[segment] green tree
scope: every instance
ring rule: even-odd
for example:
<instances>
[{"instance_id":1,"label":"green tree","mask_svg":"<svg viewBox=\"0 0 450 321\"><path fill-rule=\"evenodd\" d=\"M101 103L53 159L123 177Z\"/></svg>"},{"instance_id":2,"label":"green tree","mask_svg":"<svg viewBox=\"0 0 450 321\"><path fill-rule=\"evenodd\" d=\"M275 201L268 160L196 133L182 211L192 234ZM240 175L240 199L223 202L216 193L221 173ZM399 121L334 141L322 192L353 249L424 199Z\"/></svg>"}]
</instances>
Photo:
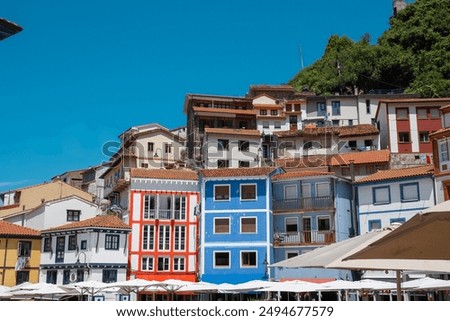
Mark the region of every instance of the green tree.
<instances>
[{"instance_id":1,"label":"green tree","mask_svg":"<svg viewBox=\"0 0 450 321\"><path fill-rule=\"evenodd\" d=\"M377 45L370 45L370 36L365 34L360 41L355 42L346 37L341 37L334 35L330 37L323 56L312 65L299 72L289 83L299 90L306 86L317 94L342 93L355 93L355 88L366 93L371 89L380 88L388 89L401 88L411 93L417 93L424 97L441 97L450 95L450 0L416 0L390 19L390 27L378 40Z\"/></svg>"}]
</instances>

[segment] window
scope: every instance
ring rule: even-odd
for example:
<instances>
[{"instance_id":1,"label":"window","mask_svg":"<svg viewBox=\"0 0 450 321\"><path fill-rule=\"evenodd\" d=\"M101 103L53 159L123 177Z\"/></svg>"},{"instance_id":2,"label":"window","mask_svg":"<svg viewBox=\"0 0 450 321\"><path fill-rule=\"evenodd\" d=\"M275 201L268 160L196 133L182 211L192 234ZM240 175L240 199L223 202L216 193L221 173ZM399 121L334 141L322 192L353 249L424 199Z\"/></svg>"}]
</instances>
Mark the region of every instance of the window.
<instances>
[{"instance_id":1,"label":"window","mask_svg":"<svg viewBox=\"0 0 450 321\"><path fill-rule=\"evenodd\" d=\"M148 163L141 163L141 168L148 168L149 167Z\"/></svg>"},{"instance_id":2,"label":"window","mask_svg":"<svg viewBox=\"0 0 450 321\"><path fill-rule=\"evenodd\" d=\"M390 224L398 223L402 224L407 220L404 217L402 218L391 218L390 220Z\"/></svg>"},{"instance_id":3,"label":"window","mask_svg":"<svg viewBox=\"0 0 450 321\"><path fill-rule=\"evenodd\" d=\"M214 201L226 201L230 200L230 186L228 185L215 185L214 188Z\"/></svg>"},{"instance_id":4,"label":"window","mask_svg":"<svg viewBox=\"0 0 450 321\"><path fill-rule=\"evenodd\" d=\"M353 126L353 121L351 118L349 121L348 119L348 124L349 126Z\"/></svg>"},{"instance_id":5,"label":"window","mask_svg":"<svg viewBox=\"0 0 450 321\"><path fill-rule=\"evenodd\" d=\"M340 101L332 101L332 115L341 115L341 109L340 111L341 106L340 105Z\"/></svg>"},{"instance_id":6,"label":"window","mask_svg":"<svg viewBox=\"0 0 450 321\"><path fill-rule=\"evenodd\" d=\"M440 117L440 113L439 108L430 108L430 118L435 119L441 118Z\"/></svg>"},{"instance_id":7,"label":"window","mask_svg":"<svg viewBox=\"0 0 450 321\"><path fill-rule=\"evenodd\" d=\"M81 210L67 210L67 221L80 221Z\"/></svg>"},{"instance_id":8,"label":"window","mask_svg":"<svg viewBox=\"0 0 450 321\"><path fill-rule=\"evenodd\" d=\"M76 282L80 282L84 281L84 270L82 269L77 269L77 277Z\"/></svg>"},{"instance_id":9,"label":"window","mask_svg":"<svg viewBox=\"0 0 450 321\"><path fill-rule=\"evenodd\" d=\"M170 143L164 143L164 148L165 154L169 154L172 153L172 144Z\"/></svg>"},{"instance_id":10,"label":"window","mask_svg":"<svg viewBox=\"0 0 450 321\"><path fill-rule=\"evenodd\" d=\"M281 129L281 122L279 121L275 121L274 124L274 128L277 129Z\"/></svg>"},{"instance_id":11,"label":"window","mask_svg":"<svg viewBox=\"0 0 450 321\"><path fill-rule=\"evenodd\" d=\"M143 212L144 219L154 219L156 214L156 195L145 195L144 198L144 214Z\"/></svg>"},{"instance_id":12,"label":"window","mask_svg":"<svg viewBox=\"0 0 450 321\"><path fill-rule=\"evenodd\" d=\"M159 241L158 239L159 245L159 250L169 250L170 248L170 226L168 225L160 225L159 228Z\"/></svg>"},{"instance_id":13,"label":"window","mask_svg":"<svg viewBox=\"0 0 450 321\"><path fill-rule=\"evenodd\" d=\"M118 250L119 248L119 241L120 235L118 235L106 234L105 239L105 250Z\"/></svg>"},{"instance_id":14,"label":"window","mask_svg":"<svg viewBox=\"0 0 450 321\"><path fill-rule=\"evenodd\" d=\"M397 108L396 111L396 116L397 120L407 120L409 117L409 109L407 108Z\"/></svg>"},{"instance_id":15,"label":"window","mask_svg":"<svg viewBox=\"0 0 450 321\"><path fill-rule=\"evenodd\" d=\"M214 267L217 268L229 268L230 266L230 252L214 252Z\"/></svg>"},{"instance_id":16,"label":"window","mask_svg":"<svg viewBox=\"0 0 450 321\"><path fill-rule=\"evenodd\" d=\"M316 186L316 196L319 197L325 197L330 196L330 184L327 182L323 183L317 183Z\"/></svg>"},{"instance_id":17,"label":"window","mask_svg":"<svg viewBox=\"0 0 450 321\"><path fill-rule=\"evenodd\" d=\"M317 111L317 115L320 116L325 116L326 114L326 107L325 102L318 102L316 103Z\"/></svg>"},{"instance_id":18,"label":"window","mask_svg":"<svg viewBox=\"0 0 450 321\"><path fill-rule=\"evenodd\" d=\"M148 142L147 145L147 149L149 152L153 152L154 150L154 143L152 142Z\"/></svg>"},{"instance_id":19,"label":"window","mask_svg":"<svg viewBox=\"0 0 450 321\"><path fill-rule=\"evenodd\" d=\"M43 252L50 252L52 251L51 246L51 237L45 237L44 239Z\"/></svg>"},{"instance_id":20,"label":"window","mask_svg":"<svg viewBox=\"0 0 450 321\"><path fill-rule=\"evenodd\" d=\"M297 125L297 116L295 115L290 115L289 118L289 124L292 125Z\"/></svg>"},{"instance_id":21,"label":"window","mask_svg":"<svg viewBox=\"0 0 450 321\"><path fill-rule=\"evenodd\" d=\"M267 121L263 121L263 128L267 129L271 126L269 126L269 122Z\"/></svg>"},{"instance_id":22,"label":"window","mask_svg":"<svg viewBox=\"0 0 450 321\"><path fill-rule=\"evenodd\" d=\"M267 115L267 110L263 109L261 110L260 111L260 115Z\"/></svg>"},{"instance_id":23,"label":"window","mask_svg":"<svg viewBox=\"0 0 450 321\"><path fill-rule=\"evenodd\" d=\"M427 131L421 131L423 132L419 132L419 141L422 143L428 143L429 141L429 132Z\"/></svg>"},{"instance_id":24,"label":"window","mask_svg":"<svg viewBox=\"0 0 450 321\"><path fill-rule=\"evenodd\" d=\"M80 245L81 249L82 250L86 250L87 248L87 240L82 240L81 243L81 247Z\"/></svg>"},{"instance_id":25,"label":"window","mask_svg":"<svg viewBox=\"0 0 450 321\"><path fill-rule=\"evenodd\" d=\"M304 198L310 198L312 196L311 189L311 184L307 184L309 183L306 184L302 184L301 189L303 199Z\"/></svg>"},{"instance_id":26,"label":"window","mask_svg":"<svg viewBox=\"0 0 450 321\"><path fill-rule=\"evenodd\" d=\"M399 132L399 143L410 143L410 137L409 132Z\"/></svg>"},{"instance_id":27,"label":"window","mask_svg":"<svg viewBox=\"0 0 450 321\"><path fill-rule=\"evenodd\" d=\"M417 115L418 119L428 119L428 112L426 108L417 108Z\"/></svg>"},{"instance_id":28,"label":"window","mask_svg":"<svg viewBox=\"0 0 450 321\"><path fill-rule=\"evenodd\" d=\"M298 198L297 187L296 185L286 185L288 186L284 186L284 198L287 200L297 199Z\"/></svg>"},{"instance_id":29,"label":"window","mask_svg":"<svg viewBox=\"0 0 450 321\"><path fill-rule=\"evenodd\" d=\"M102 282L106 283L110 283L117 282L117 270L115 269L103 269L102 272Z\"/></svg>"},{"instance_id":30,"label":"window","mask_svg":"<svg viewBox=\"0 0 450 321\"><path fill-rule=\"evenodd\" d=\"M169 271L170 269L170 261L169 257L159 257L158 260L158 271Z\"/></svg>"},{"instance_id":31,"label":"window","mask_svg":"<svg viewBox=\"0 0 450 321\"><path fill-rule=\"evenodd\" d=\"M77 248L77 239L76 235L70 235L68 241L68 250L71 251L76 250Z\"/></svg>"},{"instance_id":32,"label":"window","mask_svg":"<svg viewBox=\"0 0 450 321\"><path fill-rule=\"evenodd\" d=\"M57 282L57 271L55 270L48 270L46 274L46 283L51 284L56 284Z\"/></svg>"},{"instance_id":33,"label":"window","mask_svg":"<svg viewBox=\"0 0 450 321\"><path fill-rule=\"evenodd\" d=\"M369 219L368 224L369 231L381 229L382 228L381 221L382 220L370 220Z\"/></svg>"},{"instance_id":34,"label":"window","mask_svg":"<svg viewBox=\"0 0 450 321\"><path fill-rule=\"evenodd\" d=\"M339 126L339 120L332 120L332 126Z\"/></svg>"},{"instance_id":35,"label":"window","mask_svg":"<svg viewBox=\"0 0 450 321\"><path fill-rule=\"evenodd\" d=\"M153 261L153 257L145 256L141 258L141 270L144 271L153 271L153 265L154 267Z\"/></svg>"},{"instance_id":36,"label":"window","mask_svg":"<svg viewBox=\"0 0 450 321\"><path fill-rule=\"evenodd\" d=\"M229 160L218 160L217 163L217 167L220 168L228 168L229 166Z\"/></svg>"},{"instance_id":37,"label":"window","mask_svg":"<svg viewBox=\"0 0 450 321\"><path fill-rule=\"evenodd\" d=\"M243 167L247 168L250 167L250 162L248 161L239 161L238 165L240 169L241 168L245 168Z\"/></svg>"},{"instance_id":38,"label":"window","mask_svg":"<svg viewBox=\"0 0 450 321\"><path fill-rule=\"evenodd\" d=\"M174 229L175 236L174 237L174 249L178 251L180 251L185 250L186 234L186 227L184 226L175 226Z\"/></svg>"},{"instance_id":39,"label":"window","mask_svg":"<svg viewBox=\"0 0 450 321\"><path fill-rule=\"evenodd\" d=\"M285 228L286 232L298 232L298 222L297 218L293 217L290 217L285 219Z\"/></svg>"},{"instance_id":40,"label":"window","mask_svg":"<svg viewBox=\"0 0 450 321\"><path fill-rule=\"evenodd\" d=\"M372 191L373 195L373 204L376 205L388 204L391 202L390 197L390 187L388 186L384 186L382 187L374 187Z\"/></svg>"},{"instance_id":41,"label":"window","mask_svg":"<svg viewBox=\"0 0 450 321\"><path fill-rule=\"evenodd\" d=\"M239 124L239 128L241 129L245 129L249 126L248 125L247 121L240 121ZM232 127L232 122L231 125L228 127Z\"/></svg>"},{"instance_id":42,"label":"window","mask_svg":"<svg viewBox=\"0 0 450 321\"><path fill-rule=\"evenodd\" d=\"M328 217L318 217L317 220L318 227L318 231L329 231L331 230L330 223L330 218Z\"/></svg>"},{"instance_id":43,"label":"window","mask_svg":"<svg viewBox=\"0 0 450 321\"><path fill-rule=\"evenodd\" d=\"M256 184L241 184L240 187L241 200L256 200Z\"/></svg>"},{"instance_id":44,"label":"window","mask_svg":"<svg viewBox=\"0 0 450 321\"><path fill-rule=\"evenodd\" d=\"M184 196L175 195L174 197L175 201L174 218L176 220L186 220L186 197Z\"/></svg>"},{"instance_id":45,"label":"window","mask_svg":"<svg viewBox=\"0 0 450 321\"><path fill-rule=\"evenodd\" d=\"M278 115L278 111L276 110L271 110L271 115L273 116L277 116Z\"/></svg>"},{"instance_id":46,"label":"window","mask_svg":"<svg viewBox=\"0 0 450 321\"><path fill-rule=\"evenodd\" d=\"M366 99L366 114L371 114L371 104L370 99Z\"/></svg>"},{"instance_id":47,"label":"window","mask_svg":"<svg viewBox=\"0 0 450 321\"><path fill-rule=\"evenodd\" d=\"M250 251L248 252L241 252L241 267L256 267L257 265L257 253L254 251Z\"/></svg>"},{"instance_id":48,"label":"window","mask_svg":"<svg viewBox=\"0 0 450 321\"><path fill-rule=\"evenodd\" d=\"M218 139L218 148L219 152L221 150L228 150L229 148L229 140L223 139Z\"/></svg>"},{"instance_id":49,"label":"window","mask_svg":"<svg viewBox=\"0 0 450 321\"><path fill-rule=\"evenodd\" d=\"M400 191L401 201L404 202L408 202L417 201L420 199L419 194L419 187L418 183L407 183L405 184L400 184Z\"/></svg>"},{"instance_id":50,"label":"window","mask_svg":"<svg viewBox=\"0 0 450 321\"><path fill-rule=\"evenodd\" d=\"M69 270L63 270L63 285L69 284L70 282L70 275L71 271Z\"/></svg>"},{"instance_id":51,"label":"window","mask_svg":"<svg viewBox=\"0 0 450 321\"><path fill-rule=\"evenodd\" d=\"M18 256L21 257L30 257L31 255L31 245L32 245L31 241L19 241L18 244Z\"/></svg>"},{"instance_id":52,"label":"window","mask_svg":"<svg viewBox=\"0 0 450 321\"><path fill-rule=\"evenodd\" d=\"M228 218L214 218L214 234L229 234L230 232L230 219Z\"/></svg>"},{"instance_id":53,"label":"window","mask_svg":"<svg viewBox=\"0 0 450 321\"><path fill-rule=\"evenodd\" d=\"M185 258L183 257L174 257L174 263L173 270L176 271L185 271Z\"/></svg>"},{"instance_id":54,"label":"window","mask_svg":"<svg viewBox=\"0 0 450 321\"><path fill-rule=\"evenodd\" d=\"M298 256L300 254L296 251L289 251L287 252L286 253L285 258L287 259Z\"/></svg>"},{"instance_id":55,"label":"window","mask_svg":"<svg viewBox=\"0 0 450 321\"><path fill-rule=\"evenodd\" d=\"M256 233L257 230L256 225L257 227L257 222L256 217L241 217L241 233Z\"/></svg>"},{"instance_id":56,"label":"window","mask_svg":"<svg viewBox=\"0 0 450 321\"><path fill-rule=\"evenodd\" d=\"M250 145L249 141L241 141L241 139L238 143L238 150L240 151L247 152L249 151L249 147Z\"/></svg>"},{"instance_id":57,"label":"window","mask_svg":"<svg viewBox=\"0 0 450 321\"><path fill-rule=\"evenodd\" d=\"M445 141L441 142L439 142L440 156L440 162L445 162L449 161L450 157L449 158L448 148L448 144L446 139Z\"/></svg>"}]
</instances>

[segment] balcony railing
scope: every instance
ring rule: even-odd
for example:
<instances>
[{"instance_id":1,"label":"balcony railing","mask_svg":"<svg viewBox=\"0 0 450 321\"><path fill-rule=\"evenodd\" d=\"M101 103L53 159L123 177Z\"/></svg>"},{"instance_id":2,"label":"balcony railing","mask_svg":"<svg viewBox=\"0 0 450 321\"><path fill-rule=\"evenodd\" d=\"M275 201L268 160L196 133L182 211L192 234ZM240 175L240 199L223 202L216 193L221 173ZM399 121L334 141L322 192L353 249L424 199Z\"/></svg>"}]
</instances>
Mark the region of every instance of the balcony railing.
<instances>
[{"instance_id":1,"label":"balcony railing","mask_svg":"<svg viewBox=\"0 0 450 321\"><path fill-rule=\"evenodd\" d=\"M333 208L333 197L329 196L324 196L322 197L310 197L304 198L282 199L273 201L273 210L278 212L283 211L290 211L297 210L301 211L322 209Z\"/></svg>"},{"instance_id":2,"label":"balcony railing","mask_svg":"<svg viewBox=\"0 0 450 321\"><path fill-rule=\"evenodd\" d=\"M186 214L185 210L160 209L159 210L153 209L144 212L144 219L148 220L151 219L172 220L185 220L186 218Z\"/></svg>"},{"instance_id":3,"label":"balcony railing","mask_svg":"<svg viewBox=\"0 0 450 321\"><path fill-rule=\"evenodd\" d=\"M323 230L319 231L315 230L310 231L296 232L283 232L274 234L274 245L277 246L307 245L314 244L329 244L335 242L335 231L331 230Z\"/></svg>"}]
</instances>

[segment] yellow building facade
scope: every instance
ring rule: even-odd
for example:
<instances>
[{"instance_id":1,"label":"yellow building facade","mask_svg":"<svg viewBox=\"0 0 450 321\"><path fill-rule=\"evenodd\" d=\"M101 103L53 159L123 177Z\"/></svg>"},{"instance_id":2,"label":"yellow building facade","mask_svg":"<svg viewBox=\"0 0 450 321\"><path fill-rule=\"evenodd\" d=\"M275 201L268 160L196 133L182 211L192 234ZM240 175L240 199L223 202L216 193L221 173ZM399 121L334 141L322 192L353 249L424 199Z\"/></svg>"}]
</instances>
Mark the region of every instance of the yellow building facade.
<instances>
[{"instance_id":1,"label":"yellow building facade","mask_svg":"<svg viewBox=\"0 0 450 321\"><path fill-rule=\"evenodd\" d=\"M12 224L4 221L0 221L0 285L8 286L12 286L26 282L35 283L39 282L39 274L41 247L41 239L40 232L36 230Z\"/></svg>"}]
</instances>

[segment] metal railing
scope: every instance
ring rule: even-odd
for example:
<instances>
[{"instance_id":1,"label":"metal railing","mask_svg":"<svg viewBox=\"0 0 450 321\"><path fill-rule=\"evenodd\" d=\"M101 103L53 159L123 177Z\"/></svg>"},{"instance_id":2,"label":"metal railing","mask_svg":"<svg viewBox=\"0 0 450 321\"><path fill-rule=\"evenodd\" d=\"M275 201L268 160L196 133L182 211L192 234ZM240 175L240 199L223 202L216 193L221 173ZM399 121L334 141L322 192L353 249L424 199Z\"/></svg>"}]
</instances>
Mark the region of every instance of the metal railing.
<instances>
[{"instance_id":1,"label":"metal railing","mask_svg":"<svg viewBox=\"0 0 450 321\"><path fill-rule=\"evenodd\" d=\"M313 197L301 198L285 199L273 200L273 211L298 210L313 210L318 209L333 208L333 197L329 196L324 196L322 197Z\"/></svg>"},{"instance_id":2,"label":"metal railing","mask_svg":"<svg viewBox=\"0 0 450 321\"><path fill-rule=\"evenodd\" d=\"M320 230L322 231L314 230L309 231L295 232L280 232L274 234L274 246L293 245L318 244L329 244L335 242L335 230Z\"/></svg>"}]
</instances>

